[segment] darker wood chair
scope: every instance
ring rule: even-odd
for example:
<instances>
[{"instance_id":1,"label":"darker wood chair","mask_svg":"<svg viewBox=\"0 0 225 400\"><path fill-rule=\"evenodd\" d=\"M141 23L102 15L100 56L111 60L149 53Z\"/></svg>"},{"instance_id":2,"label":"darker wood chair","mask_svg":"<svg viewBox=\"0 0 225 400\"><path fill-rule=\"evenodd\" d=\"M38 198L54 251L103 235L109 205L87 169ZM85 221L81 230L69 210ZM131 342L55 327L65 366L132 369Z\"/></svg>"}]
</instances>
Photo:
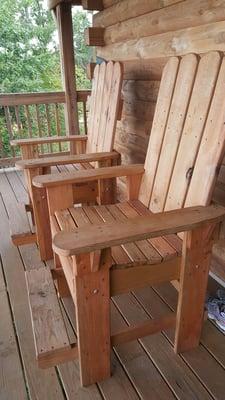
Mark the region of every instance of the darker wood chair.
<instances>
[{"instance_id":1,"label":"darker wood chair","mask_svg":"<svg viewBox=\"0 0 225 400\"><path fill-rule=\"evenodd\" d=\"M88 135L60 137L18 139L11 141L11 145L20 145L23 160L16 163L16 167L23 170L26 176L28 191L30 198L30 204L25 207L27 211L32 212L34 222L36 229L36 234L31 234L29 229L25 232L20 230L18 225L11 221L11 236L14 244L19 245L37 241L39 248L42 260L47 260L52 258L51 236L46 195L45 190L37 193L34 189L32 183L33 177L41 174L45 175L51 172L55 172L57 166L59 170L66 167L68 171L83 170L93 169L96 164L98 167L107 166L111 166L120 164L120 154L113 150L116 125L117 120L120 118L122 105L121 100L121 89L123 73L121 64L110 62L95 66L88 122ZM105 203L114 196L114 186L109 182L104 182L99 189L97 181L91 184L81 183L77 184L74 197L74 203L93 202ZM40 158L38 149L40 145L44 143L62 142L65 141L70 141L72 148L74 154ZM26 220L25 210L20 209L21 219ZM21 224L21 229L28 225Z\"/></svg>"}]
</instances>

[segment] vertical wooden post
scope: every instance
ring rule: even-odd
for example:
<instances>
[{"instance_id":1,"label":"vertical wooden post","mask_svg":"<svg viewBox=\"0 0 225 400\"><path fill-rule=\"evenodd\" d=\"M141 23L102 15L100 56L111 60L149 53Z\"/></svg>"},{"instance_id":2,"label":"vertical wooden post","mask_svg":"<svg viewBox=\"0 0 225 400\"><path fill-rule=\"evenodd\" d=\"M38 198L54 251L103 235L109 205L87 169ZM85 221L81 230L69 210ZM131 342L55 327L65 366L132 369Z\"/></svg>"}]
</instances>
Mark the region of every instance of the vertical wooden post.
<instances>
[{"instance_id":1,"label":"vertical wooden post","mask_svg":"<svg viewBox=\"0 0 225 400\"><path fill-rule=\"evenodd\" d=\"M75 278L76 288L75 293L78 341L81 382L84 386L109 378L110 374L110 302L109 279L109 271L111 264L111 254L110 249L104 249L97 256L91 257L90 254L81 254L74 257L74 268L76 276Z\"/></svg>"},{"instance_id":2,"label":"vertical wooden post","mask_svg":"<svg viewBox=\"0 0 225 400\"><path fill-rule=\"evenodd\" d=\"M66 103L65 108L65 118L67 133L71 135L75 134L79 134L79 122L78 118L77 95L76 89L75 68L75 61L73 41L72 13L71 3L67 3L63 2L56 6L56 14L58 26L58 31L60 47L61 69L64 91L65 89L65 99ZM73 147L73 143L71 143L71 153L75 155L75 148Z\"/></svg>"},{"instance_id":3,"label":"vertical wooden post","mask_svg":"<svg viewBox=\"0 0 225 400\"><path fill-rule=\"evenodd\" d=\"M203 227L197 228L195 230L185 233L184 237L182 258L180 282L180 289L178 303L176 328L175 337L175 351L179 353L197 347L199 343L201 333L204 314L204 308L207 285L213 241L213 236L217 233L215 224L207 224Z\"/></svg>"}]
</instances>

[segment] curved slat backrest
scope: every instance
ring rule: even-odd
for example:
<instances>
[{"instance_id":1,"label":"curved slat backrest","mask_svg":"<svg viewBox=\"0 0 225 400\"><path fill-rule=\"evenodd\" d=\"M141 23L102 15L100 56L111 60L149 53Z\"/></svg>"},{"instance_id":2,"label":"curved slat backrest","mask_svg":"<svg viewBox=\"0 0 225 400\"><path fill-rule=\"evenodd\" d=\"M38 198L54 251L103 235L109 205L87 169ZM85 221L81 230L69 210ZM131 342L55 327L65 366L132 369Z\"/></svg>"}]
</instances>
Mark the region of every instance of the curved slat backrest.
<instances>
[{"instance_id":1,"label":"curved slat backrest","mask_svg":"<svg viewBox=\"0 0 225 400\"><path fill-rule=\"evenodd\" d=\"M151 211L156 212L197 205L205 205L210 203L219 165L224 154L225 146L225 59L217 52L211 52L200 58L193 54L186 55L181 59L174 57L169 60L163 72L159 93L145 164L145 173L142 181L139 198Z\"/></svg>"},{"instance_id":2,"label":"curved slat backrest","mask_svg":"<svg viewBox=\"0 0 225 400\"><path fill-rule=\"evenodd\" d=\"M96 65L94 72L92 91L90 102L90 108L88 120L88 136L87 153L112 151L113 147L116 127L116 123L118 115L120 103L122 80L122 67L120 63L111 61L107 63L104 62L100 65Z\"/></svg>"}]
</instances>

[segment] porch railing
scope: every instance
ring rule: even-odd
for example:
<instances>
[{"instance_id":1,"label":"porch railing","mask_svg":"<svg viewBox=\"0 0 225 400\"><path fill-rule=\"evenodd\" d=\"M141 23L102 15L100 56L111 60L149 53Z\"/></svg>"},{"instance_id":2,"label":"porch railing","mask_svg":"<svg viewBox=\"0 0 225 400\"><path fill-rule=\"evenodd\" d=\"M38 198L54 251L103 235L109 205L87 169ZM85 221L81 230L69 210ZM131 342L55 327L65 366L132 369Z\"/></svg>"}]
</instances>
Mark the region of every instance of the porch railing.
<instances>
[{"instance_id":1,"label":"porch railing","mask_svg":"<svg viewBox=\"0 0 225 400\"><path fill-rule=\"evenodd\" d=\"M36 93L0 94L0 167L5 166L14 165L15 161L20 158L20 149L10 146L10 140L14 139L31 137L41 137L58 135L66 136L66 130L64 114L65 96L64 92L48 92L44 93ZM79 120L80 133L87 133L87 116L86 105L87 99L90 94L90 90L82 90L77 91ZM63 151L65 155L69 150L67 142L63 143L41 145L40 151L43 155L52 154L56 154Z\"/></svg>"}]
</instances>

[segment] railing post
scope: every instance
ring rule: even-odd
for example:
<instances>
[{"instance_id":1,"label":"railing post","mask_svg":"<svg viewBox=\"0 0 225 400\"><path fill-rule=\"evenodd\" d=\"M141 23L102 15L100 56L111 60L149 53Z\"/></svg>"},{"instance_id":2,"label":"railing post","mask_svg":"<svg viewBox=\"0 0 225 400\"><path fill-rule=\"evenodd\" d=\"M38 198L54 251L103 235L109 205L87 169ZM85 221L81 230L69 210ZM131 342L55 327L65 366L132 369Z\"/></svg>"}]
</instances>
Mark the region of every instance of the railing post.
<instances>
[{"instance_id":1,"label":"railing post","mask_svg":"<svg viewBox=\"0 0 225 400\"><path fill-rule=\"evenodd\" d=\"M71 3L59 3L56 8L56 14L58 27L58 31L60 47L61 69L63 85L65 92L65 117L66 127L67 133L71 135L75 134L79 134L79 121L78 117L77 96L76 88L75 71L75 61L73 41L72 14L71 7ZM72 154L74 149L72 147L71 149Z\"/></svg>"}]
</instances>

